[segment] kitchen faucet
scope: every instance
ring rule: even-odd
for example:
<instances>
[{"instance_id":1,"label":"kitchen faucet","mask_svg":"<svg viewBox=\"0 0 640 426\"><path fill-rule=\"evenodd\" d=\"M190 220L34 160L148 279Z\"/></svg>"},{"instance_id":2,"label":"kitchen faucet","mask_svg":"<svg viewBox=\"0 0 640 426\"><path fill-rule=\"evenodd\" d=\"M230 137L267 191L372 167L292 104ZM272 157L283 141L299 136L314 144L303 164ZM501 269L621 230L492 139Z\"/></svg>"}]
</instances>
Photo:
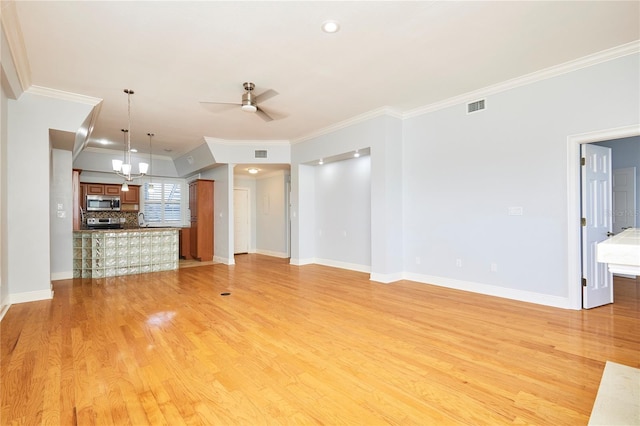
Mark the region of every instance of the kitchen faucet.
<instances>
[{"instance_id":1,"label":"kitchen faucet","mask_svg":"<svg viewBox=\"0 0 640 426\"><path fill-rule=\"evenodd\" d=\"M138 221L139 227L146 227L147 225L145 219L144 213L143 212L139 212L138 215Z\"/></svg>"}]
</instances>

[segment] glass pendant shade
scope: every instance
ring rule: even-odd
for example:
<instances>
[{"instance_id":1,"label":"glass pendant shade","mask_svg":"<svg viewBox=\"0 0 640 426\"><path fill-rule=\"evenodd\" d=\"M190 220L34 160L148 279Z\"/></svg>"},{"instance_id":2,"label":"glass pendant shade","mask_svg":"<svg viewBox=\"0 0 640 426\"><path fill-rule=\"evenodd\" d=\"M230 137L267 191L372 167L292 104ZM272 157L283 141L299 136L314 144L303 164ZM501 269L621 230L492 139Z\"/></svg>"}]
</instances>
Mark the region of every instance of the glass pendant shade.
<instances>
[{"instance_id":1,"label":"glass pendant shade","mask_svg":"<svg viewBox=\"0 0 640 426\"><path fill-rule=\"evenodd\" d=\"M146 175L149 168L149 165L146 163L143 162L139 163L139 173L144 175L145 173Z\"/></svg>"},{"instance_id":2,"label":"glass pendant shade","mask_svg":"<svg viewBox=\"0 0 640 426\"><path fill-rule=\"evenodd\" d=\"M122 160L119 160L116 159L112 160L112 166L114 171L121 171L122 167Z\"/></svg>"},{"instance_id":3,"label":"glass pendant shade","mask_svg":"<svg viewBox=\"0 0 640 426\"><path fill-rule=\"evenodd\" d=\"M123 174L126 175L130 175L131 171L131 164L122 164L121 169Z\"/></svg>"},{"instance_id":4,"label":"glass pendant shade","mask_svg":"<svg viewBox=\"0 0 640 426\"><path fill-rule=\"evenodd\" d=\"M127 192L128 190L129 192L129 188L127 182L124 182L121 187L121 191Z\"/></svg>"}]
</instances>

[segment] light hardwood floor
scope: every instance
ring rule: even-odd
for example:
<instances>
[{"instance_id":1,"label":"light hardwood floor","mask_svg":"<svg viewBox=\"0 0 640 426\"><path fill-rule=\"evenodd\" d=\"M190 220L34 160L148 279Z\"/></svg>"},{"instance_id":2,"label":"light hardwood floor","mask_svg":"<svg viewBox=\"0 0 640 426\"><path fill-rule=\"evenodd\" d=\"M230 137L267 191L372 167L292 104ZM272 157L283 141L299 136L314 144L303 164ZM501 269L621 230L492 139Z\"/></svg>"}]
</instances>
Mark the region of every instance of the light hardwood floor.
<instances>
[{"instance_id":1,"label":"light hardwood floor","mask_svg":"<svg viewBox=\"0 0 640 426\"><path fill-rule=\"evenodd\" d=\"M616 280L616 304L587 311L569 311L445 289L406 281L387 285L370 282L366 274L313 265L295 267L283 260L256 255L242 255L234 268L218 264L158 273L108 279L56 281L54 300L12 305L1 324L1 424L91 425L96 424L213 424L217 425L338 424L368 425L387 424L527 424L562 425L587 424L606 360L640 368L640 281Z\"/></svg>"}]
</instances>

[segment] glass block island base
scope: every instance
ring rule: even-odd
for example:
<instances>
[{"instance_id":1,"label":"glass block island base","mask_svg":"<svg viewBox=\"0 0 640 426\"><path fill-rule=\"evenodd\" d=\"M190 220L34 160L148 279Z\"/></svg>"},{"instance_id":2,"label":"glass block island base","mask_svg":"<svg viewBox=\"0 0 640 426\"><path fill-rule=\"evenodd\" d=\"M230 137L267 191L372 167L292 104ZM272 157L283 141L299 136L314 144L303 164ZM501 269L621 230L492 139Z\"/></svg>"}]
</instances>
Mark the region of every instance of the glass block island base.
<instances>
[{"instance_id":1,"label":"glass block island base","mask_svg":"<svg viewBox=\"0 0 640 426\"><path fill-rule=\"evenodd\" d=\"M178 229L161 228L146 228L142 229L104 230L94 230L74 231L73 236L73 278L100 278L170 270L178 270L179 252L179 242Z\"/></svg>"}]
</instances>

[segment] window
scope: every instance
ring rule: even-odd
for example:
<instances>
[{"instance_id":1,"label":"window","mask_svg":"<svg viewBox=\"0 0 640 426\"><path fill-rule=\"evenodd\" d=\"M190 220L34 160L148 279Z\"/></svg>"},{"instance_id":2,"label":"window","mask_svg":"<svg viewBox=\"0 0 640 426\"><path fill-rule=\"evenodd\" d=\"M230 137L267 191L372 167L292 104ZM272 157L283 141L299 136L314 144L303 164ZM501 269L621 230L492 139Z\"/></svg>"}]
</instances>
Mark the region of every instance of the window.
<instances>
[{"instance_id":1,"label":"window","mask_svg":"<svg viewBox=\"0 0 640 426\"><path fill-rule=\"evenodd\" d=\"M143 185L143 211L145 219L151 226L179 226L183 223L182 216L182 182L175 180L154 179L151 183L148 182Z\"/></svg>"}]
</instances>

